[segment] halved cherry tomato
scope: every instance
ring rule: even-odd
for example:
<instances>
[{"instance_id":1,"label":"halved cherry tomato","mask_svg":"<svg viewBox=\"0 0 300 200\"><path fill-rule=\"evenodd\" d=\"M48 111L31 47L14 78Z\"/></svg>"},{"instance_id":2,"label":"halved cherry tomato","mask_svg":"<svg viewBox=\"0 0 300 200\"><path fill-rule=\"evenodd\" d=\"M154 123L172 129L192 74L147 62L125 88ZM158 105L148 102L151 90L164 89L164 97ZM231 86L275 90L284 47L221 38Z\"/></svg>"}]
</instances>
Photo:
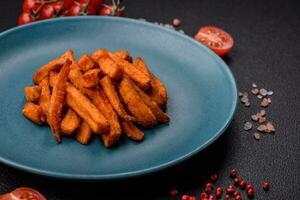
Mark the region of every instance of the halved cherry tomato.
<instances>
[{"instance_id":1,"label":"halved cherry tomato","mask_svg":"<svg viewBox=\"0 0 300 200\"><path fill-rule=\"evenodd\" d=\"M23 7L23 11L26 12L37 12L40 8L41 7L42 7L41 1L39 0L24 0Z\"/></svg>"},{"instance_id":2,"label":"halved cherry tomato","mask_svg":"<svg viewBox=\"0 0 300 200\"><path fill-rule=\"evenodd\" d=\"M217 55L221 56L226 54L229 53L232 48L234 44L234 41L231 35L223 30L219 28L212 26L205 26L200 28L198 32L194 37L194 38L208 47L214 51Z\"/></svg>"},{"instance_id":3,"label":"halved cherry tomato","mask_svg":"<svg viewBox=\"0 0 300 200\"><path fill-rule=\"evenodd\" d=\"M24 187L20 187L11 192L0 196L0 200L20 200L18 199L27 200L32 200L30 199L39 200L46 200L46 198L41 194L37 191L31 188Z\"/></svg>"},{"instance_id":4,"label":"halved cherry tomato","mask_svg":"<svg viewBox=\"0 0 300 200\"><path fill-rule=\"evenodd\" d=\"M21 25L26 24L34 21L33 20L33 19L30 13L26 12L22 12L19 17L18 20L18 25Z\"/></svg>"},{"instance_id":5,"label":"halved cherry tomato","mask_svg":"<svg viewBox=\"0 0 300 200\"><path fill-rule=\"evenodd\" d=\"M39 13L39 14L36 19L39 20L49 19L54 17L55 15L55 8L54 10L53 6L49 5L45 5L41 10Z\"/></svg>"}]
</instances>

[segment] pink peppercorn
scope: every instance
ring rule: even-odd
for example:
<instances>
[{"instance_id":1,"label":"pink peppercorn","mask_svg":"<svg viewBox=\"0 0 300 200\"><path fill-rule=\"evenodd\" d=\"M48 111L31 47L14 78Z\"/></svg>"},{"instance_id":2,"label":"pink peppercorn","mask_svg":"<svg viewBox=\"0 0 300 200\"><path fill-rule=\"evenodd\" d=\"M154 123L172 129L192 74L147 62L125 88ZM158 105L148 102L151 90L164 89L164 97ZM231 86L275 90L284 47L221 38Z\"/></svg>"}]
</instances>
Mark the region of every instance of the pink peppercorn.
<instances>
[{"instance_id":1,"label":"pink peppercorn","mask_svg":"<svg viewBox=\"0 0 300 200\"><path fill-rule=\"evenodd\" d=\"M181 200L189 200L190 198L190 196L186 195L182 195L182 196Z\"/></svg>"},{"instance_id":2,"label":"pink peppercorn","mask_svg":"<svg viewBox=\"0 0 300 200\"><path fill-rule=\"evenodd\" d=\"M236 191L235 191L233 195L235 197L240 195L240 192Z\"/></svg>"},{"instance_id":3,"label":"pink peppercorn","mask_svg":"<svg viewBox=\"0 0 300 200\"><path fill-rule=\"evenodd\" d=\"M226 190L226 193L228 194L232 194L236 191L235 190L232 185L229 185Z\"/></svg>"},{"instance_id":4,"label":"pink peppercorn","mask_svg":"<svg viewBox=\"0 0 300 200\"><path fill-rule=\"evenodd\" d=\"M216 199L213 195L209 195L209 196L208 200L216 200Z\"/></svg>"},{"instance_id":5,"label":"pink peppercorn","mask_svg":"<svg viewBox=\"0 0 300 200\"><path fill-rule=\"evenodd\" d=\"M190 195L189 200L196 200L198 199L194 196L191 196Z\"/></svg>"},{"instance_id":6,"label":"pink peppercorn","mask_svg":"<svg viewBox=\"0 0 300 200\"><path fill-rule=\"evenodd\" d=\"M237 174L237 170L234 168L232 170L231 168L230 175L231 178L236 178Z\"/></svg>"},{"instance_id":7,"label":"pink peppercorn","mask_svg":"<svg viewBox=\"0 0 300 200\"><path fill-rule=\"evenodd\" d=\"M246 186L246 190L247 190L251 189L249 188L254 189L253 186L254 185L248 184Z\"/></svg>"},{"instance_id":8,"label":"pink peppercorn","mask_svg":"<svg viewBox=\"0 0 300 200\"><path fill-rule=\"evenodd\" d=\"M213 184L209 182L204 186L207 188L211 188L212 189L213 188Z\"/></svg>"},{"instance_id":9,"label":"pink peppercorn","mask_svg":"<svg viewBox=\"0 0 300 200\"><path fill-rule=\"evenodd\" d=\"M217 187L216 189L215 196L216 194L216 198L221 198L223 193L223 189L221 187Z\"/></svg>"},{"instance_id":10,"label":"pink peppercorn","mask_svg":"<svg viewBox=\"0 0 300 200\"><path fill-rule=\"evenodd\" d=\"M218 175L216 174L212 174L210 178L214 183L218 178Z\"/></svg>"},{"instance_id":11,"label":"pink peppercorn","mask_svg":"<svg viewBox=\"0 0 300 200\"><path fill-rule=\"evenodd\" d=\"M208 194L210 194L212 190L212 188L208 187L207 187L203 190Z\"/></svg>"},{"instance_id":12,"label":"pink peppercorn","mask_svg":"<svg viewBox=\"0 0 300 200\"><path fill-rule=\"evenodd\" d=\"M231 199L230 195L226 194L224 198L224 200L230 200Z\"/></svg>"},{"instance_id":13,"label":"pink peppercorn","mask_svg":"<svg viewBox=\"0 0 300 200\"><path fill-rule=\"evenodd\" d=\"M236 200L242 200L242 199L241 195L238 195L234 197L235 199Z\"/></svg>"},{"instance_id":14,"label":"pink peppercorn","mask_svg":"<svg viewBox=\"0 0 300 200\"><path fill-rule=\"evenodd\" d=\"M247 194L249 198L252 198L254 195L254 190L250 188L251 189L247 190Z\"/></svg>"},{"instance_id":15,"label":"pink peppercorn","mask_svg":"<svg viewBox=\"0 0 300 200\"><path fill-rule=\"evenodd\" d=\"M170 191L171 196L175 197L176 195L177 197L178 191L175 189L174 189Z\"/></svg>"},{"instance_id":16,"label":"pink peppercorn","mask_svg":"<svg viewBox=\"0 0 300 200\"><path fill-rule=\"evenodd\" d=\"M240 180L239 184L240 188L245 189L246 185L247 184L245 180L241 179L243 180Z\"/></svg>"},{"instance_id":17,"label":"pink peppercorn","mask_svg":"<svg viewBox=\"0 0 300 200\"><path fill-rule=\"evenodd\" d=\"M239 185L240 181L240 179L238 178L234 178L234 183L235 185Z\"/></svg>"},{"instance_id":18,"label":"pink peppercorn","mask_svg":"<svg viewBox=\"0 0 300 200\"><path fill-rule=\"evenodd\" d=\"M269 186L269 182L265 181L263 183L263 189L266 190L264 191L269 190L270 184Z\"/></svg>"}]
</instances>

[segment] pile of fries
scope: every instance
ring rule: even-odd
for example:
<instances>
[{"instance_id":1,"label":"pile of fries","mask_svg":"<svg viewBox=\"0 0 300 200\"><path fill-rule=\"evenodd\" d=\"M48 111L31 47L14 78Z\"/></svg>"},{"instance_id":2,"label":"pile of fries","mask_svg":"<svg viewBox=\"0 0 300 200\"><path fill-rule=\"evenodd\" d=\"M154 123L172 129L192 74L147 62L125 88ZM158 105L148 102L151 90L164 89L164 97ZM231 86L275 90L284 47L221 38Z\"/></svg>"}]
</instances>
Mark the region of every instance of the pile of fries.
<instances>
[{"instance_id":1,"label":"pile of fries","mask_svg":"<svg viewBox=\"0 0 300 200\"><path fill-rule=\"evenodd\" d=\"M152 74L143 60L139 56L133 61L131 55L126 51L120 50L113 53L105 49L100 49L95 51L92 55L85 54L77 61L72 50L65 52L62 56L51 61L37 70L32 79L35 85L25 87L24 92L27 101L23 108L22 113L30 120L39 125L47 123L50 127L55 138L60 144L62 136L70 136L74 135L77 141L82 144L88 144L94 134L101 136L103 143L105 147L110 147L119 141L122 132L131 139L137 141L143 140L144 134L139 126L146 128L151 128L160 123L168 124L170 120L167 114L163 111L166 106L168 98L166 89L162 82Z\"/></svg>"}]
</instances>

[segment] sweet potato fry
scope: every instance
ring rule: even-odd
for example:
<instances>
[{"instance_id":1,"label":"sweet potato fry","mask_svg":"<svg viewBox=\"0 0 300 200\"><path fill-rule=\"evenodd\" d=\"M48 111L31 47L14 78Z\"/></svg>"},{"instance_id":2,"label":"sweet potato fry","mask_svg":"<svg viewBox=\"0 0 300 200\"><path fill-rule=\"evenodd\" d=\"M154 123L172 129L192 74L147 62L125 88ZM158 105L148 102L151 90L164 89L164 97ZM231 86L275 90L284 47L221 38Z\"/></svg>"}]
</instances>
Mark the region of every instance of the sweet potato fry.
<instances>
[{"instance_id":1,"label":"sweet potato fry","mask_svg":"<svg viewBox=\"0 0 300 200\"><path fill-rule=\"evenodd\" d=\"M114 110L106 96L101 88L97 88L99 89L95 89L90 92L89 96L94 104L98 109L108 120L110 124L110 130L104 134L101 135L103 142L103 143L105 147L109 147L116 143L119 139L121 135L122 130L120 125L117 113Z\"/></svg>"},{"instance_id":2,"label":"sweet potato fry","mask_svg":"<svg viewBox=\"0 0 300 200\"><path fill-rule=\"evenodd\" d=\"M80 91L70 84L68 84L66 91L67 92L66 99L67 105L75 111L77 115L79 115L90 127L94 132L100 134L104 133L108 130L110 125L106 118L102 115L92 102L83 94Z\"/></svg>"},{"instance_id":3,"label":"sweet potato fry","mask_svg":"<svg viewBox=\"0 0 300 200\"><path fill-rule=\"evenodd\" d=\"M52 87L53 89L57 76L58 76L58 72L54 71L50 71L49 74L49 79L50 87Z\"/></svg>"},{"instance_id":4,"label":"sweet potato fry","mask_svg":"<svg viewBox=\"0 0 300 200\"><path fill-rule=\"evenodd\" d=\"M98 66L97 62L96 62L87 54L83 54L80 59L79 58L78 64L82 71L85 72L92 69L98 68Z\"/></svg>"},{"instance_id":5,"label":"sweet potato fry","mask_svg":"<svg viewBox=\"0 0 300 200\"><path fill-rule=\"evenodd\" d=\"M93 134L92 135L92 130L89 126L88 123L87 123L83 121L81 125L77 131L75 135L76 140L81 144L87 144L89 143L91 139Z\"/></svg>"},{"instance_id":6,"label":"sweet potato fry","mask_svg":"<svg viewBox=\"0 0 300 200\"><path fill-rule=\"evenodd\" d=\"M98 65L99 63L100 68L104 74L109 76L112 80L117 81L122 77L123 73L123 69L109 57L103 57L98 60Z\"/></svg>"},{"instance_id":7,"label":"sweet potato fry","mask_svg":"<svg viewBox=\"0 0 300 200\"><path fill-rule=\"evenodd\" d=\"M61 57L61 58L68 59L70 60L72 64L75 64L76 62L76 58L75 58L73 50L69 49L71 50L66 51Z\"/></svg>"},{"instance_id":8,"label":"sweet potato fry","mask_svg":"<svg viewBox=\"0 0 300 200\"><path fill-rule=\"evenodd\" d=\"M107 57L108 55L108 50L104 49L99 49L97 50L93 53L91 57L96 61L97 61L101 58L103 57Z\"/></svg>"},{"instance_id":9,"label":"sweet potato fry","mask_svg":"<svg viewBox=\"0 0 300 200\"><path fill-rule=\"evenodd\" d=\"M65 135L69 136L70 135L79 127L81 123L81 119L73 110L69 108L67 112L62 120L60 125L61 131Z\"/></svg>"},{"instance_id":10,"label":"sweet potato fry","mask_svg":"<svg viewBox=\"0 0 300 200\"><path fill-rule=\"evenodd\" d=\"M93 69L89 70L83 74L82 79L82 86L84 87L91 88L89 87L94 87L98 85L99 78L101 70L99 68L97 69Z\"/></svg>"},{"instance_id":11,"label":"sweet potato fry","mask_svg":"<svg viewBox=\"0 0 300 200\"><path fill-rule=\"evenodd\" d=\"M139 95L143 100L146 105L150 108L153 114L154 114L158 121L163 123L168 124L170 120L169 116L161 110L161 109L157 104L156 102L152 101L150 97L136 85L132 82L130 83L132 84Z\"/></svg>"},{"instance_id":12,"label":"sweet potato fry","mask_svg":"<svg viewBox=\"0 0 300 200\"><path fill-rule=\"evenodd\" d=\"M109 56L120 66L123 68L124 73L128 75L138 86L144 90L146 90L150 87L151 77L148 76L139 70L132 64L125 60L124 60L118 56L115 55L109 52Z\"/></svg>"},{"instance_id":13,"label":"sweet potato fry","mask_svg":"<svg viewBox=\"0 0 300 200\"><path fill-rule=\"evenodd\" d=\"M45 115L47 116L48 111L50 102L51 94L50 86L49 82L49 78L48 77L44 79L43 79L39 85L41 88L41 93L39 101L39 104L42 108Z\"/></svg>"},{"instance_id":14,"label":"sweet potato fry","mask_svg":"<svg viewBox=\"0 0 300 200\"><path fill-rule=\"evenodd\" d=\"M124 119L128 121L135 121L135 118L127 114L120 100L113 84L111 80L108 76L106 76L100 80L100 83L102 87L105 94L109 100L112 106L119 116Z\"/></svg>"},{"instance_id":15,"label":"sweet potato fry","mask_svg":"<svg viewBox=\"0 0 300 200\"><path fill-rule=\"evenodd\" d=\"M22 112L24 116L33 122L37 124L41 124L45 121L44 116L45 118L42 107L31 102L27 102L24 106Z\"/></svg>"},{"instance_id":16,"label":"sweet potato fry","mask_svg":"<svg viewBox=\"0 0 300 200\"><path fill-rule=\"evenodd\" d=\"M47 119L50 127L56 139L59 143L61 142L60 131L61 114L65 97L68 76L70 69L71 62L68 58L60 71L58 75L53 88L51 97L48 111L47 115Z\"/></svg>"},{"instance_id":17,"label":"sweet potato fry","mask_svg":"<svg viewBox=\"0 0 300 200\"><path fill-rule=\"evenodd\" d=\"M148 76L151 77L152 77L152 73L151 72L141 57L137 57L133 62L133 65L138 69Z\"/></svg>"},{"instance_id":18,"label":"sweet potato fry","mask_svg":"<svg viewBox=\"0 0 300 200\"><path fill-rule=\"evenodd\" d=\"M32 79L35 84L39 84L44 78L48 76L50 71L53 70L58 70L64 65L66 60L63 58L56 58L43 66L35 73Z\"/></svg>"},{"instance_id":19,"label":"sweet potato fry","mask_svg":"<svg viewBox=\"0 0 300 200\"><path fill-rule=\"evenodd\" d=\"M143 127L148 128L152 127L157 124L157 120L155 116L150 109L144 102L133 86L128 78L124 77L123 78L119 85L119 91L124 103L126 104L128 110L135 116L139 124L141 124Z\"/></svg>"},{"instance_id":20,"label":"sweet potato fry","mask_svg":"<svg viewBox=\"0 0 300 200\"><path fill-rule=\"evenodd\" d=\"M151 82L151 86L152 88L149 94L150 98L157 103L160 107L160 108L164 109L166 107L168 99L167 91L165 86L164 85L159 79L154 76L153 77Z\"/></svg>"},{"instance_id":21,"label":"sweet potato fry","mask_svg":"<svg viewBox=\"0 0 300 200\"><path fill-rule=\"evenodd\" d=\"M25 97L27 101L34 102L35 102L39 101L41 93L41 87L39 86L28 86L24 88Z\"/></svg>"},{"instance_id":22,"label":"sweet potato fry","mask_svg":"<svg viewBox=\"0 0 300 200\"><path fill-rule=\"evenodd\" d=\"M166 88L161 81L152 74L147 66L143 60L139 57L137 57L133 63L133 65L141 71L149 76L153 77L152 78L150 85L151 85L151 89L149 95L151 99L157 103L160 107L160 108L164 108L166 106L168 99L167 91Z\"/></svg>"},{"instance_id":23,"label":"sweet potato fry","mask_svg":"<svg viewBox=\"0 0 300 200\"><path fill-rule=\"evenodd\" d=\"M132 58L130 54L128 54L130 53L124 50L117 50L119 51L116 51L115 50L114 55L118 56L123 59L128 61L128 62L132 63Z\"/></svg>"},{"instance_id":24,"label":"sweet potato fry","mask_svg":"<svg viewBox=\"0 0 300 200\"><path fill-rule=\"evenodd\" d=\"M139 129L131 122L123 120L122 119L121 123L123 131L127 136L128 137L133 140L138 141L142 141L144 137L144 133Z\"/></svg>"}]
</instances>

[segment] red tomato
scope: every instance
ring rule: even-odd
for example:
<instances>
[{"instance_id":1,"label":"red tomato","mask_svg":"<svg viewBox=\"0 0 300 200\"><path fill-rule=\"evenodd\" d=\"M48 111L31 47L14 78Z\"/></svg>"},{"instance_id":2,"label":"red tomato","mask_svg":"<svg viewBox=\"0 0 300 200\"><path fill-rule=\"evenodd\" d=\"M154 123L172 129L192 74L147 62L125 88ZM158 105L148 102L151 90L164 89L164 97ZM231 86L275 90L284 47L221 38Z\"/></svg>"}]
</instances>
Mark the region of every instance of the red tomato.
<instances>
[{"instance_id":1,"label":"red tomato","mask_svg":"<svg viewBox=\"0 0 300 200\"><path fill-rule=\"evenodd\" d=\"M57 2L49 4L54 8L55 12L56 13L60 13L62 11L64 2L60 1Z\"/></svg>"},{"instance_id":2,"label":"red tomato","mask_svg":"<svg viewBox=\"0 0 300 200\"><path fill-rule=\"evenodd\" d=\"M40 0L24 0L23 5L23 11L27 12L34 11L32 12L36 12L40 9L39 8L43 6L40 2Z\"/></svg>"},{"instance_id":3,"label":"red tomato","mask_svg":"<svg viewBox=\"0 0 300 200\"><path fill-rule=\"evenodd\" d=\"M234 41L231 35L223 30L219 28L211 26L205 26L200 28L198 32L194 37L194 38L208 47L214 51L217 55L221 56L226 54L229 53L232 48L234 44Z\"/></svg>"},{"instance_id":4,"label":"red tomato","mask_svg":"<svg viewBox=\"0 0 300 200\"><path fill-rule=\"evenodd\" d=\"M54 10L53 6L49 5L45 5L41 10L39 13L38 17L37 15L37 20L41 20L53 18L55 15L55 8Z\"/></svg>"},{"instance_id":5,"label":"red tomato","mask_svg":"<svg viewBox=\"0 0 300 200\"><path fill-rule=\"evenodd\" d=\"M95 9L96 12L98 12L101 8L103 4L103 0L91 0L91 4Z\"/></svg>"},{"instance_id":6,"label":"red tomato","mask_svg":"<svg viewBox=\"0 0 300 200\"><path fill-rule=\"evenodd\" d=\"M33 189L24 187L21 187L16 189L10 193L4 195L0 197L1 200L15 200L22 199L27 200L31 199L40 200L46 200L46 198L41 194L37 191Z\"/></svg>"},{"instance_id":7,"label":"red tomato","mask_svg":"<svg viewBox=\"0 0 300 200\"><path fill-rule=\"evenodd\" d=\"M107 6L105 6L100 10L99 15L106 16L113 16L113 13L111 8Z\"/></svg>"},{"instance_id":8,"label":"red tomato","mask_svg":"<svg viewBox=\"0 0 300 200\"><path fill-rule=\"evenodd\" d=\"M66 15L69 16L77 16L81 15L81 7L78 5L75 4L71 6Z\"/></svg>"},{"instance_id":9,"label":"red tomato","mask_svg":"<svg viewBox=\"0 0 300 200\"><path fill-rule=\"evenodd\" d=\"M120 5L120 4L118 5L103 5L102 9L99 11L99 15L106 16L124 16L125 12L125 7Z\"/></svg>"},{"instance_id":10,"label":"red tomato","mask_svg":"<svg viewBox=\"0 0 300 200\"><path fill-rule=\"evenodd\" d=\"M63 3L64 1L63 8L64 10L69 9L73 4L74 6L74 0L62 0Z\"/></svg>"},{"instance_id":11,"label":"red tomato","mask_svg":"<svg viewBox=\"0 0 300 200\"><path fill-rule=\"evenodd\" d=\"M34 21L30 13L26 12L22 12L19 17L18 20L18 25L21 25L29 23Z\"/></svg>"}]
</instances>

